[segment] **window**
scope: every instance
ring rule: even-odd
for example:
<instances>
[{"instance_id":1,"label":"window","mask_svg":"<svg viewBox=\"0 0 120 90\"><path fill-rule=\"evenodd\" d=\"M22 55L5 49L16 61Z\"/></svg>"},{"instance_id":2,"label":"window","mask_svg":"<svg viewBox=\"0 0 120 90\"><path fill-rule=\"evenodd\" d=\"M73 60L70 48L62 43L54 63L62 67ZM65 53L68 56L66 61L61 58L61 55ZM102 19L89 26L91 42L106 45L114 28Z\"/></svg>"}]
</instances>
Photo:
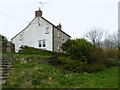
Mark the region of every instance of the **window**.
<instances>
[{"instance_id":1,"label":"window","mask_svg":"<svg viewBox=\"0 0 120 90\"><path fill-rule=\"evenodd\" d=\"M64 35L62 33L62 40L64 40Z\"/></svg>"},{"instance_id":2,"label":"window","mask_svg":"<svg viewBox=\"0 0 120 90\"><path fill-rule=\"evenodd\" d=\"M20 34L19 40L22 41L23 36L24 35Z\"/></svg>"},{"instance_id":3,"label":"window","mask_svg":"<svg viewBox=\"0 0 120 90\"><path fill-rule=\"evenodd\" d=\"M45 47L45 40L43 40L43 47Z\"/></svg>"},{"instance_id":4,"label":"window","mask_svg":"<svg viewBox=\"0 0 120 90\"><path fill-rule=\"evenodd\" d=\"M58 37L60 37L60 33L58 31Z\"/></svg>"},{"instance_id":5,"label":"window","mask_svg":"<svg viewBox=\"0 0 120 90\"><path fill-rule=\"evenodd\" d=\"M60 50L60 42L58 40L58 50Z\"/></svg>"},{"instance_id":6,"label":"window","mask_svg":"<svg viewBox=\"0 0 120 90\"><path fill-rule=\"evenodd\" d=\"M39 40L39 47L46 47L46 45L45 40Z\"/></svg>"},{"instance_id":7,"label":"window","mask_svg":"<svg viewBox=\"0 0 120 90\"><path fill-rule=\"evenodd\" d=\"M49 27L46 27L45 34L49 34Z\"/></svg>"}]
</instances>

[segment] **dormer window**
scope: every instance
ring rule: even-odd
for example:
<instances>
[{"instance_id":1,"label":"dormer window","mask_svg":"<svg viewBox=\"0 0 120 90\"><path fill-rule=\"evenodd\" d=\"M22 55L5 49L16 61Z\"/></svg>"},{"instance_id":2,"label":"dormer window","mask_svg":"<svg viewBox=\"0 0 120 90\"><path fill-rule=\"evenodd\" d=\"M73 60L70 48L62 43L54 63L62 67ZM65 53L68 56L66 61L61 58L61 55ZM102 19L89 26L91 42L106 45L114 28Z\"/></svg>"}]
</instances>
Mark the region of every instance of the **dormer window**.
<instances>
[{"instance_id":1,"label":"dormer window","mask_svg":"<svg viewBox=\"0 0 120 90\"><path fill-rule=\"evenodd\" d=\"M46 27L45 30L45 34L49 34L49 27Z\"/></svg>"}]
</instances>

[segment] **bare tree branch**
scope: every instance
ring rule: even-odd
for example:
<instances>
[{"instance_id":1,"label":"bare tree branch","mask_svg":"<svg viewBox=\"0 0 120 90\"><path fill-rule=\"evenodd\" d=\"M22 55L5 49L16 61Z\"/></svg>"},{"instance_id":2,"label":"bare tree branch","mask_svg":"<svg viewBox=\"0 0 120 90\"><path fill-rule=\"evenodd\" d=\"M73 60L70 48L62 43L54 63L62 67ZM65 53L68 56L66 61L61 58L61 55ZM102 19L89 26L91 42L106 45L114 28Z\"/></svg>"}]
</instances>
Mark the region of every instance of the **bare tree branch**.
<instances>
[{"instance_id":1,"label":"bare tree branch","mask_svg":"<svg viewBox=\"0 0 120 90\"><path fill-rule=\"evenodd\" d=\"M88 33L87 32L85 36L90 40L91 40L92 43L95 47L97 44L98 48L100 46L100 42L103 36L103 33L100 28L96 29L98 28L91 28L89 32Z\"/></svg>"}]
</instances>

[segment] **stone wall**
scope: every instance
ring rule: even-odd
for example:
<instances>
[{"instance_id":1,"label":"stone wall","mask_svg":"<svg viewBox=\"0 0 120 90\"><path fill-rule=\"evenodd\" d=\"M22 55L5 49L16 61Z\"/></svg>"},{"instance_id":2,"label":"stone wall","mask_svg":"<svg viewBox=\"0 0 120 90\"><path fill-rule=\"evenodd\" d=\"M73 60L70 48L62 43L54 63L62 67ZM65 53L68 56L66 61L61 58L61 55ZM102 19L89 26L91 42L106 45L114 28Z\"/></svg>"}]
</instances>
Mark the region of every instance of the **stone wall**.
<instances>
[{"instance_id":1,"label":"stone wall","mask_svg":"<svg viewBox=\"0 0 120 90\"><path fill-rule=\"evenodd\" d=\"M14 53L15 52L15 48L14 44L11 43L13 42L10 42L6 39L7 38L1 35L0 36L0 51L4 53Z\"/></svg>"},{"instance_id":2,"label":"stone wall","mask_svg":"<svg viewBox=\"0 0 120 90\"><path fill-rule=\"evenodd\" d=\"M14 44L13 44L10 42L3 42L2 45L2 52L7 53L14 53L15 52L15 48Z\"/></svg>"},{"instance_id":3,"label":"stone wall","mask_svg":"<svg viewBox=\"0 0 120 90\"><path fill-rule=\"evenodd\" d=\"M62 52L62 49L60 48L62 45L62 43L65 43L69 38L70 40L70 36L69 36L65 33L58 29L59 28L54 27L53 32L53 51L55 51L60 52L58 51Z\"/></svg>"}]
</instances>

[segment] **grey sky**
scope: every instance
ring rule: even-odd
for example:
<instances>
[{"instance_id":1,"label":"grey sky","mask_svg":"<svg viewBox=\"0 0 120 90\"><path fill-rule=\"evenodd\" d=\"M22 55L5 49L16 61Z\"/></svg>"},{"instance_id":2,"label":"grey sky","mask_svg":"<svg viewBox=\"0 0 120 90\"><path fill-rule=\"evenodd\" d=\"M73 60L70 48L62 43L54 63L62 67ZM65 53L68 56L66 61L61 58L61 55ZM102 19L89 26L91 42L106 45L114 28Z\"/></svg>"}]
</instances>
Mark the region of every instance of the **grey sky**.
<instances>
[{"instance_id":1,"label":"grey sky","mask_svg":"<svg viewBox=\"0 0 120 90\"><path fill-rule=\"evenodd\" d=\"M107 1L101 1L97 0L100 2L93 1L77 2L70 1L72 2L49 2L44 4L42 8L41 6L43 13L43 17L50 21L52 23L56 25L60 23L62 24L62 30L72 36L72 38L81 37L83 37L85 33L89 31L89 29L95 27L104 29L104 32L111 33L117 32L118 28L118 2L113 0ZM1 2L0 5L0 34L1 34L7 37L9 40L15 35L26 27L29 23L35 16L34 12L36 11L34 10L38 10L39 4L36 2Z\"/></svg>"}]
</instances>

